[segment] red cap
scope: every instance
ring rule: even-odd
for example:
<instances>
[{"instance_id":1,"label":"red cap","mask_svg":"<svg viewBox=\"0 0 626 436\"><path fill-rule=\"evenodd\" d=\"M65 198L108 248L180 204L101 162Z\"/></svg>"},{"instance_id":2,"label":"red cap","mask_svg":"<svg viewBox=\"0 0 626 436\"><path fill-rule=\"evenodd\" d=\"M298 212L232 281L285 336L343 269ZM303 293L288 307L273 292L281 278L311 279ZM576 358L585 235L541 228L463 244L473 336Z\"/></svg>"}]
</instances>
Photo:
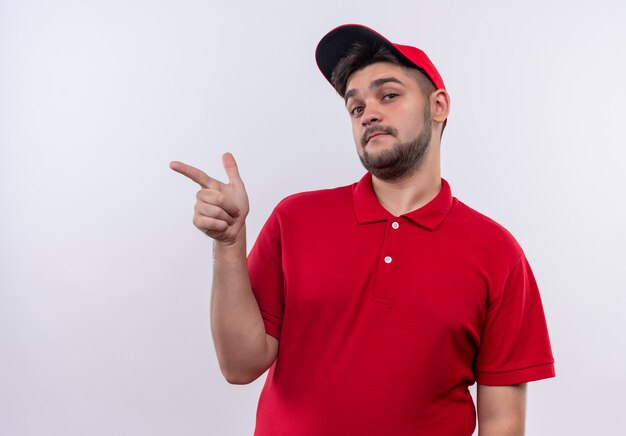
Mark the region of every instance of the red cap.
<instances>
[{"instance_id":1,"label":"red cap","mask_svg":"<svg viewBox=\"0 0 626 436\"><path fill-rule=\"evenodd\" d=\"M367 45L373 45L386 48L396 56L402 65L419 69L431 80L437 89L446 89L439 73L431 61L423 51L415 47L392 43L374 30L362 25L354 24L348 24L337 27L326 34L320 41L316 50L316 61L319 68L328 81L332 84L331 79L332 72L339 61L348 54L354 43L361 43Z\"/></svg>"}]
</instances>

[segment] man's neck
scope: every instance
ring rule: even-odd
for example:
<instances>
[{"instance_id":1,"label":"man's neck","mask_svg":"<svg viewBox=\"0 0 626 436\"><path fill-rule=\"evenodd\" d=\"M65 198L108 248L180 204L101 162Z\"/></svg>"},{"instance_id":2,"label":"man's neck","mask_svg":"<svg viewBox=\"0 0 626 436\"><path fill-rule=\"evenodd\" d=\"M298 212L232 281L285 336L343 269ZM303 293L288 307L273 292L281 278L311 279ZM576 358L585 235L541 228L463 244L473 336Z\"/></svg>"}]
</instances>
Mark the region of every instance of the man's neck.
<instances>
[{"instance_id":1,"label":"man's neck","mask_svg":"<svg viewBox=\"0 0 626 436\"><path fill-rule=\"evenodd\" d=\"M372 180L374 191L379 201L384 208L394 216L399 216L420 208L435 198L440 191L442 185L440 167L438 160L436 162L432 162L425 161L419 170L411 175L396 181L387 182L372 176Z\"/></svg>"}]
</instances>

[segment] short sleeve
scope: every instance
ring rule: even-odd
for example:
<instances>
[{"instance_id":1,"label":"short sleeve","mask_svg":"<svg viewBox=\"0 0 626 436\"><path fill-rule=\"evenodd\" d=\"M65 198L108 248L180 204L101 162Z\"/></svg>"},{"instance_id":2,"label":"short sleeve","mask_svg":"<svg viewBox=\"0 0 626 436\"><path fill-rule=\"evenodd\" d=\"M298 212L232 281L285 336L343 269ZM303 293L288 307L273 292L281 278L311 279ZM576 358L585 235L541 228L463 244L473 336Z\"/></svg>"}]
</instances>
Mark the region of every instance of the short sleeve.
<instances>
[{"instance_id":1,"label":"short sleeve","mask_svg":"<svg viewBox=\"0 0 626 436\"><path fill-rule=\"evenodd\" d=\"M548 378L555 376L554 362L543 307L536 281L526 257L522 255L521 259L513 266L501 282L494 284L495 288L491 290L493 298L489 300L481 337L481 343L476 362L477 383L487 385L510 385Z\"/></svg>"},{"instance_id":2,"label":"short sleeve","mask_svg":"<svg viewBox=\"0 0 626 436\"><path fill-rule=\"evenodd\" d=\"M279 221L275 211L270 216L260 232L254 245L248 256L248 267L251 287L260 309L265 325L266 333L280 341L284 304L284 283L282 265L281 235Z\"/></svg>"}]
</instances>

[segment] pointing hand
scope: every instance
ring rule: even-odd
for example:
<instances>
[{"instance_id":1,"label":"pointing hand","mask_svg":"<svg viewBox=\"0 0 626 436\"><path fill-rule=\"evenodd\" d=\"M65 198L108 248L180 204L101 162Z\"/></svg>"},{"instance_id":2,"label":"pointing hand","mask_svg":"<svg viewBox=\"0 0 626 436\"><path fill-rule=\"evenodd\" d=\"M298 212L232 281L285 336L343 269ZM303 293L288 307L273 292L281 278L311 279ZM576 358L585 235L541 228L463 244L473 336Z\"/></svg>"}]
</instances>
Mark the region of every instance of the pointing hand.
<instances>
[{"instance_id":1,"label":"pointing hand","mask_svg":"<svg viewBox=\"0 0 626 436\"><path fill-rule=\"evenodd\" d=\"M201 170L178 161L170 162L170 168L199 184L201 188L196 195L197 200L194 208L193 223L200 230L218 242L228 245L232 245L244 236L245 219L249 211L248 197L235 160L231 153L227 153L222 156L222 160L228 179L227 185L209 176Z\"/></svg>"}]
</instances>

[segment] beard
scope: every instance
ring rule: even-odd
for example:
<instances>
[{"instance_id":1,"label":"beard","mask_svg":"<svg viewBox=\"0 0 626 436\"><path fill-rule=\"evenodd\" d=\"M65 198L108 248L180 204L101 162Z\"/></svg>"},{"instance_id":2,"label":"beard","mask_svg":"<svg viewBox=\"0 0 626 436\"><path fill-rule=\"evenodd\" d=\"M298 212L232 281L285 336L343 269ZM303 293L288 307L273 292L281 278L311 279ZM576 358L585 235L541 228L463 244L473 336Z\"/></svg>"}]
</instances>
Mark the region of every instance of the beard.
<instances>
[{"instance_id":1,"label":"beard","mask_svg":"<svg viewBox=\"0 0 626 436\"><path fill-rule=\"evenodd\" d=\"M387 182L400 180L417 172L423 163L426 152L428 150L432 134L432 126L430 120L430 114L425 113L424 126L421 132L414 140L407 142L401 142L394 144L392 148L388 150L384 150L376 154L370 154L367 150L366 144L368 136L377 131L397 136L397 130L390 127L382 126L375 126L365 131L361 143L364 151L359 156L362 163L366 170L379 179Z\"/></svg>"}]
</instances>

